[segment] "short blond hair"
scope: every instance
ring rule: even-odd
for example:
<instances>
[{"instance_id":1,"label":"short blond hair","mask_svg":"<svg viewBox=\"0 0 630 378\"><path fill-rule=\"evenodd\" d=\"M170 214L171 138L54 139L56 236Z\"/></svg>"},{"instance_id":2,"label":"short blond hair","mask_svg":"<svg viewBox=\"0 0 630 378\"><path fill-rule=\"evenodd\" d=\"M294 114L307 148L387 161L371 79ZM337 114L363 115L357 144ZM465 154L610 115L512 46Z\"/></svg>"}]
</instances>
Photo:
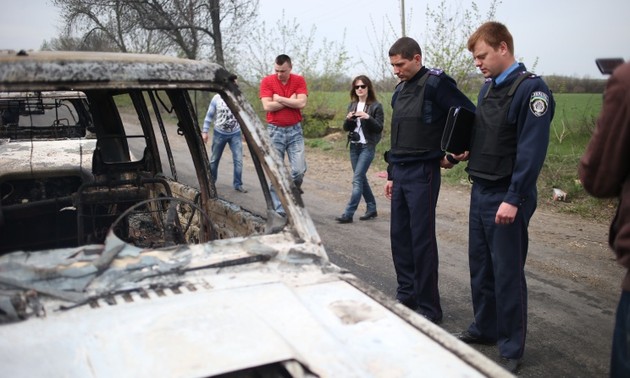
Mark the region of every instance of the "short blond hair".
<instances>
[{"instance_id":1,"label":"short blond hair","mask_svg":"<svg viewBox=\"0 0 630 378\"><path fill-rule=\"evenodd\" d=\"M467 43L467 47L470 52L472 52L476 45L480 40L485 42L495 50L500 47L501 42L505 42L511 55L514 55L514 44L512 35L504 24L494 21L490 21L481 25L469 38Z\"/></svg>"}]
</instances>

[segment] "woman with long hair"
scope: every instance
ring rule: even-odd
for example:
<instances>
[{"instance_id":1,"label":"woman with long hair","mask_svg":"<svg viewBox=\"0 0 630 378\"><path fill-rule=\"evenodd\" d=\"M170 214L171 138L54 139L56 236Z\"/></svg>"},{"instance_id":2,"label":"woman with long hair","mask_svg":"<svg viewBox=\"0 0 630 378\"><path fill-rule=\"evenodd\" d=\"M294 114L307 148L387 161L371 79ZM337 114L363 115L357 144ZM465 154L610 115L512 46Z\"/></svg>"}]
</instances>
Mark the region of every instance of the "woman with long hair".
<instances>
[{"instance_id":1,"label":"woman with long hair","mask_svg":"<svg viewBox=\"0 0 630 378\"><path fill-rule=\"evenodd\" d=\"M335 219L340 223L351 223L362 197L366 200L366 213L358 219L367 220L377 217L376 201L366 175L375 155L375 149L381 138L383 129L384 115L383 106L376 100L376 94L370 79L364 75L359 75L353 79L350 94L351 101L348 107L348 111L343 126L344 130L348 132L348 142L350 153L350 159L353 171L352 192L345 210L341 216Z\"/></svg>"}]
</instances>

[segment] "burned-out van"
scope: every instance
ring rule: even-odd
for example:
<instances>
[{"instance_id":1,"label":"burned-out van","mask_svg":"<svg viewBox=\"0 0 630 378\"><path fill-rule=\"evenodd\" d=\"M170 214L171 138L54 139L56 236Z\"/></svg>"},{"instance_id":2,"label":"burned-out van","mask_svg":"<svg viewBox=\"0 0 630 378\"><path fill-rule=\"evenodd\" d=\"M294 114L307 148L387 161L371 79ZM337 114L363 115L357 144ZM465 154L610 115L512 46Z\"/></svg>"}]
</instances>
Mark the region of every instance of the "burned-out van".
<instances>
[{"instance_id":1,"label":"burned-out van","mask_svg":"<svg viewBox=\"0 0 630 378\"><path fill-rule=\"evenodd\" d=\"M3 377L63 376L68 377L130 376L173 377L325 377L498 376L508 374L494 363L433 324L361 282L355 276L330 263L320 237L284 164L275 154L261 120L235 84L234 75L216 64L154 55L63 52L22 52L0 56L0 91L5 93L75 91L84 96L93 144L82 146L79 158L72 160L63 148L43 153L35 151L55 144L27 143L22 161L0 164L0 361ZM239 121L259 180L260 212L220 198L209 174L208 158L199 125L212 94L219 92ZM273 185L287 214L283 217L274 212L268 186Z\"/></svg>"}]
</instances>

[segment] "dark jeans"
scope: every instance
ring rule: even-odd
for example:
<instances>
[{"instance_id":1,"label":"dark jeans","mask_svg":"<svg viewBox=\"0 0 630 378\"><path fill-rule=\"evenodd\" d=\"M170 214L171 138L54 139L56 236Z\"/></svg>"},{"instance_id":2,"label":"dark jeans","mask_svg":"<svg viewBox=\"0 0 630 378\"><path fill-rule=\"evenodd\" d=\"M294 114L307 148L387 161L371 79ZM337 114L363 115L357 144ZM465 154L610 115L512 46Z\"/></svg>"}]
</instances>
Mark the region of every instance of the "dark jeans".
<instances>
[{"instance_id":1,"label":"dark jeans","mask_svg":"<svg viewBox=\"0 0 630 378\"><path fill-rule=\"evenodd\" d=\"M619 302L616 317L616 321L614 330L610 371L610 377L619 378L625 378L630 377L630 291L623 291Z\"/></svg>"},{"instance_id":2,"label":"dark jeans","mask_svg":"<svg viewBox=\"0 0 630 378\"><path fill-rule=\"evenodd\" d=\"M375 146L361 143L350 143L350 159L353 170L352 191L350 199L344 212L344 216L352 218L359 204L362 196L365 200L367 208L367 212L376 212L376 201L370 186L366 175L375 155Z\"/></svg>"}]
</instances>

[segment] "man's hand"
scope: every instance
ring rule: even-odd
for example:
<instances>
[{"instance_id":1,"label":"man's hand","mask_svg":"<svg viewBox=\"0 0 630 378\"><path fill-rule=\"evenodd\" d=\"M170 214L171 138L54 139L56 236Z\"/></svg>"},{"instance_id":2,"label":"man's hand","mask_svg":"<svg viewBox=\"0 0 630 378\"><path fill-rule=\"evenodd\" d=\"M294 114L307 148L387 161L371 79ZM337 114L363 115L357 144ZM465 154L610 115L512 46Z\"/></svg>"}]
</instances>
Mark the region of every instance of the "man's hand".
<instances>
[{"instance_id":1,"label":"man's hand","mask_svg":"<svg viewBox=\"0 0 630 378\"><path fill-rule=\"evenodd\" d=\"M285 98L283 97L278 94L273 94L272 101L276 102L280 104L282 104L281 100Z\"/></svg>"},{"instance_id":2,"label":"man's hand","mask_svg":"<svg viewBox=\"0 0 630 378\"><path fill-rule=\"evenodd\" d=\"M261 98L262 106L263 104L263 109L267 112L272 112L280 110L286 107L273 99L278 95L274 94L273 97L265 97Z\"/></svg>"},{"instance_id":3,"label":"man's hand","mask_svg":"<svg viewBox=\"0 0 630 378\"><path fill-rule=\"evenodd\" d=\"M391 200L392 196L393 181L389 179L385 185L384 190L385 197L390 200Z\"/></svg>"},{"instance_id":4,"label":"man's hand","mask_svg":"<svg viewBox=\"0 0 630 378\"><path fill-rule=\"evenodd\" d=\"M496 214L495 219L495 224L512 224L516 216L519 207L513 205L506 202L502 202Z\"/></svg>"},{"instance_id":5,"label":"man's hand","mask_svg":"<svg viewBox=\"0 0 630 378\"><path fill-rule=\"evenodd\" d=\"M208 141L209 137L208 138L208 133L206 132L202 132L202 138L204 142L205 145Z\"/></svg>"},{"instance_id":6,"label":"man's hand","mask_svg":"<svg viewBox=\"0 0 630 378\"><path fill-rule=\"evenodd\" d=\"M277 94L273 94L272 101L282 106L282 108L286 107L296 109L302 109L306 106L307 102L307 96L304 94L299 94L294 93L289 97L284 97Z\"/></svg>"},{"instance_id":7,"label":"man's hand","mask_svg":"<svg viewBox=\"0 0 630 378\"><path fill-rule=\"evenodd\" d=\"M280 102L278 103L283 103L284 100L289 99L297 99L297 94L294 93L294 94L289 97L284 97L278 94L273 94L273 101Z\"/></svg>"},{"instance_id":8,"label":"man's hand","mask_svg":"<svg viewBox=\"0 0 630 378\"><path fill-rule=\"evenodd\" d=\"M455 166L455 164L450 162L447 157L450 155L446 154L440 161L440 166L441 168L450 169Z\"/></svg>"},{"instance_id":9,"label":"man's hand","mask_svg":"<svg viewBox=\"0 0 630 378\"><path fill-rule=\"evenodd\" d=\"M456 154L447 154L441 159L440 163L440 167L442 168L449 169L453 167L461 161L463 161L467 160L469 156L469 152L465 151L464 153L455 155Z\"/></svg>"},{"instance_id":10,"label":"man's hand","mask_svg":"<svg viewBox=\"0 0 630 378\"><path fill-rule=\"evenodd\" d=\"M469 151L466 151L462 153L457 155L453 154L451 155L455 160L460 161L464 161L468 160L469 156Z\"/></svg>"}]
</instances>

